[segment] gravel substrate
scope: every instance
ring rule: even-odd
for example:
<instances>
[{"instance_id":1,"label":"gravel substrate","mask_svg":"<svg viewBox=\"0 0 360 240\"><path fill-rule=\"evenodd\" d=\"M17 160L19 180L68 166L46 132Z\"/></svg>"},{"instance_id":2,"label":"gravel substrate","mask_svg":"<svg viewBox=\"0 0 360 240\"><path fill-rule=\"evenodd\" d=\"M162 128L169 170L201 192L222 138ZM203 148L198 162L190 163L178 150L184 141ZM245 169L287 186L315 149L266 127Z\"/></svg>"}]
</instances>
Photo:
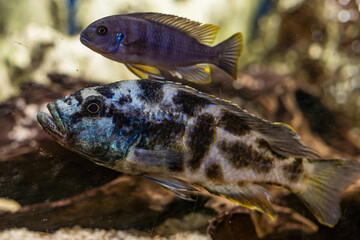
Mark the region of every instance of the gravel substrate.
<instances>
[{"instance_id":1,"label":"gravel substrate","mask_svg":"<svg viewBox=\"0 0 360 240\"><path fill-rule=\"evenodd\" d=\"M138 232L134 231L118 231L114 230L92 229L85 229L78 227L61 229L53 233L47 233L31 231L23 228L21 229L11 229L0 232L0 240L186 240L206 240L210 239L208 236L198 233L185 232L172 235L168 237L154 236L150 236L143 233Z\"/></svg>"}]
</instances>

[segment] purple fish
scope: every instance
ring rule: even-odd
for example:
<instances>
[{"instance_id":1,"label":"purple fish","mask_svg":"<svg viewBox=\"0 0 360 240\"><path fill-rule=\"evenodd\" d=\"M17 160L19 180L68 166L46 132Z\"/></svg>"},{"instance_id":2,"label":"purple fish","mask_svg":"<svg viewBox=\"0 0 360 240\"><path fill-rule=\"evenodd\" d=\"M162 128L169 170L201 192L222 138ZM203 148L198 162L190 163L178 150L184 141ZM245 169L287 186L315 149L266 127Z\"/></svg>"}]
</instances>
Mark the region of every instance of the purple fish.
<instances>
[{"instance_id":1,"label":"purple fish","mask_svg":"<svg viewBox=\"0 0 360 240\"><path fill-rule=\"evenodd\" d=\"M237 66L242 48L242 33L237 33L228 39L215 46L210 46L213 42L219 29L217 26L195 22L188 19L171 15L156 13L131 13L133 14L116 15L103 18L92 23L81 33L80 39L83 44L93 50L108 58L125 64L130 71L142 78L151 78L164 79L164 76L172 76L189 81L197 83L209 83L211 80L210 69L210 64L215 65L236 80L237 74Z\"/></svg>"}]
</instances>

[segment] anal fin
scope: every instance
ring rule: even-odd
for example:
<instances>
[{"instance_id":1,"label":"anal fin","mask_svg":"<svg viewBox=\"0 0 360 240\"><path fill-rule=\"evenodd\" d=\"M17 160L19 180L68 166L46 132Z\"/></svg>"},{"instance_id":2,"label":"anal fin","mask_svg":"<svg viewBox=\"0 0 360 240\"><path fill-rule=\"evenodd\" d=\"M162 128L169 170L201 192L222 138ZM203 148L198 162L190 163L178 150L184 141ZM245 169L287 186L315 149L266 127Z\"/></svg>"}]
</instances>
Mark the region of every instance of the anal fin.
<instances>
[{"instance_id":1,"label":"anal fin","mask_svg":"<svg viewBox=\"0 0 360 240\"><path fill-rule=\"evenodd\" d=\"M185 67L179 67L169 72L179 78L182 78L188 81L200 84L206 84L211 82L211 79L210 68L208 64L196 64L196 65Z\"/></svg>"},{"instance_id":2,"label":"anal fin","mask_svg":"<svg viewBox=\"0 0 360 240\"><path fill-rule=\"evenodd\" d=\"M242 184L216 185L202 186L211 193L217 195L222 196L240 205L250 209L254 209L264 213L272 219L275 213L274 209L272 207L270 200L270 195L266 189L256 184L246 183L247 184Z\"/></svg>"}]
</instances>

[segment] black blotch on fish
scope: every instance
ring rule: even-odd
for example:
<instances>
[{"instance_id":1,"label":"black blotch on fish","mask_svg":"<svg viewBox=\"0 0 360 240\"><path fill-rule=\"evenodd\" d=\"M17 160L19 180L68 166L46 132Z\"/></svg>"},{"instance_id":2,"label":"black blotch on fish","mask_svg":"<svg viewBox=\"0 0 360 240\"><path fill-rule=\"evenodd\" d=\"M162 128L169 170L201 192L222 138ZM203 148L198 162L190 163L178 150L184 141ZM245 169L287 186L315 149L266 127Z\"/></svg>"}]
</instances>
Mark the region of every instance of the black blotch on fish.
<instances>
[{"instance_id":1,"label":"black blotch on fish","mask_svg":"<svg viewBox=\"0 0 360 240\"><path fill-rule=\"evenodd\" d=\"M222 182L223 180L223 173L222 169L220 165L216 163L211 164L206 170L206 174L207 178L213 181Z\"/></svg>"},{"instance_id":2,"label":"black blotch on fish","mask_svg":"<svg viewBox=\"0 0 360 240\"><path fill-rule=\"evenodd\" d=\"M270 158L265 154L260 153L250 146L248 146L241 142L229 142L223 141L219 143L219 149L223 152L224 156L236 169L245 168L249 168L254 170L260 173L268 173L272 168L272 163L273 159Z\"/></svg>"},{"instance_id":3,"label":"black blotch on fish","mask_svg":"<svg viewBox=\"0 0 360 240\"><path fill-rule=\"evenodd\" d=\"M72 103L71 99L72 100L70 97L66 98L64 101L67 105L71 105Z\"/></svg>"},{"instance_id":4,"label":"black blotch on fish","mask_svg":"<svg viewBox=\"0 0 360 240\"><path fill-rule=\"evenodd\" d=\"M84 116L83 115L81 112L77 112L73 114L70 116L70 119L71 125L78 123Z\"/></svg>"},{"instance_id":5,"label":"black blotch on fish","mask_svg":"<svg viewBox=\"0 0 360 240\"><path fill-rule=\"evenodd\" d=\"M203 114L197 118L196 123L193 130L190 134L190 140L189 145L192 151L192 158L188 163L191 169L195 170L199 168L203 159L205 155L209 149L211 144L214 140L215 130L214 118L209 114Z\"/></svg>"},{"instance_id":6,"label":"black blotch on fish","mask_svg":"<svg viewBox=\"0 0 360 240\"><path fill-rule=\"evenodd\" d=\"M141 148L152 149L156 146L160 146L164 148L169 148L174 149L181 148L180 140L183 136L185 132L185 125L176 121L172 119L164 119L160 122L148 122L144 124L144 133L138 145Z\"/></svg>"},{"instance_id":7,"label":"black blotch on fish","mask_svg":"<svg viewBox=\"0 0 360 240\"><path fill-rule=\"evenodd\" d=\"M132 117L125 115L123 112L115 111L113 113L113 118L112 122L114 123L114 128L113 132L114 134L118 134L122 133L122 130L127 127L130 127L132 123L131 118Z\"/></svg>"},{"instance_id":8,"label":"black blotch on fish","mask_svg":"<svg viewBox=\"0 0 360 240\"><path fill-rule=\"evenodd\" d=\"M183 91L178 91L178 92L173 98L173 103L179 106L181 111L191 116L194 116L195 110L206 106L211 104L212 106L212 102L209 100L193 94Z\"/></svg>"},{"instance_id":9,"label":"black blotch on fish","mask_svg":"<svg viewBox=\"0 0 360 240\"><path fill-rule=\"evenodd\" d=\"M272 149L269 143L264 139L261 139L258 141L259 147L271 152L273 155L274 156L278 159L285 159L286 157L282 155L279 154L273 150Z\"/></svg>"},{"instance_id":10,"label":"black blotch on fish","mask_svg":"<svg viewBox=\"0 0 360 240\"><path fill-rule=\"evenodd\" d=\"M125 95L121 97L120 97L118 101L116 102L120 105L122 105L126 103L131 103L132 101L132 99L130 95Z\"/></svg>"},{"instance_id":11,"label":"black blotch on fish","mask_svg":"<svg viewBox=\"0 0 360 240\"><path fill-rule=\"evenodd\" d=\"M74 93L70 95L73 96L78 102L77 106L81 105L83 101L83 98L81 94L81 91L77 91Z\"/></svg>"},{"instance_id":12,"label":"black blotch on fish","mask_svg":"<svg viewBox=\"0 0 360 240\"><path fill-rule=\"evenodd\" d=\"M299 180L301 177L304 171L301 158L296 158L293 163L284 166L283 169L284 175L288 177L289 180L294 182Z\"/></svg>"},{"instance_id":13,"label":"black blotch on fish","mask_svg":"<svg viewBox=\"0 0 360 240\"><path fill-rule=\"evenodd\" d=\"M223 127L226 130L233 134L240 136L244 135L250 132L251 129L247 123L242 119L240 117L233 114L227 111L224 111L222 116L220 120L219 121L219 125Z\"/></svg>"},{"instance_id":14,"label":"black blotch on fish","mask_svg":"<svg viewBox=\"0 0 360 240\"><path fill-rule=\"evenodd\" d=\"M112 117L114 112L115 106L113 105L111 105L109 109L107 109L105 116L106 117Z\"/></svg>"},{"instance_id":15,"label":"black blotch on fish","mask_svg":"<svg viewBox=\"0 0 360 240\"><path fill-rule=\"evenodd\" d=\"M160 101L163 97L163 93L162 88L163 84L160 82L151 81L147 80L138 80L138 84L142 92L139 95L140 99L147 101L150 103L156 103Z\"/></svg>"},{"instance_id":16,"label":"black blotch on fish","mask_svg":"<svg viewBox=\"0 0 360 240\"><path fill-rule=\"evenodd\" d=\"M97 91L103 96L106 98L107 98L111 99L114 95L114 93L109 86L99 86L101 87L97 87L96 90Z\"/></svg>"}]
</instances>

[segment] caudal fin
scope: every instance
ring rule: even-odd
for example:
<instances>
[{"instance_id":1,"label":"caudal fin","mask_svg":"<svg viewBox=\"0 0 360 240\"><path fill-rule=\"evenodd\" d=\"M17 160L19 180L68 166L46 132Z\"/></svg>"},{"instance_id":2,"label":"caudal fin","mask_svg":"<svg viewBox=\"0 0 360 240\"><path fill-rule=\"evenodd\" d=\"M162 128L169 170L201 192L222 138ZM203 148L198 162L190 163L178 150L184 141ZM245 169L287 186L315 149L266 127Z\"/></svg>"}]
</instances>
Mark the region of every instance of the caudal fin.
<instances>
[{"instance_id":1,"label":"caudal fin","mask_svg":"<svg viewBox=\"0 0 360 240\"><path fill-rule=\"evenodd\" d=\"M218 67L235 79L237 78L237 69L238 61L242 51L243 42L243 38L241 33L237 33L233 35L233 36L217 45L215 47L219 53L217 61L215 64Z\"/></svg>"},{"instance_id":2,"label":"caudal fin","mask_svg":"<svg viewBox=\"0 0 360 240\"><path fill-rule=\"evenodd\" d=\"M292 191L297 194L307 207L314 215L320 223L332 227L337 223L341 215L340 202L340 196L343 191L360 177L360 163L354 160L344 160L336 159L332 160L314 159L309 160L304 160L304 169L312 169L308 176L304 180L304 189L299 191Z\"/></svg>"}]
</instances>

